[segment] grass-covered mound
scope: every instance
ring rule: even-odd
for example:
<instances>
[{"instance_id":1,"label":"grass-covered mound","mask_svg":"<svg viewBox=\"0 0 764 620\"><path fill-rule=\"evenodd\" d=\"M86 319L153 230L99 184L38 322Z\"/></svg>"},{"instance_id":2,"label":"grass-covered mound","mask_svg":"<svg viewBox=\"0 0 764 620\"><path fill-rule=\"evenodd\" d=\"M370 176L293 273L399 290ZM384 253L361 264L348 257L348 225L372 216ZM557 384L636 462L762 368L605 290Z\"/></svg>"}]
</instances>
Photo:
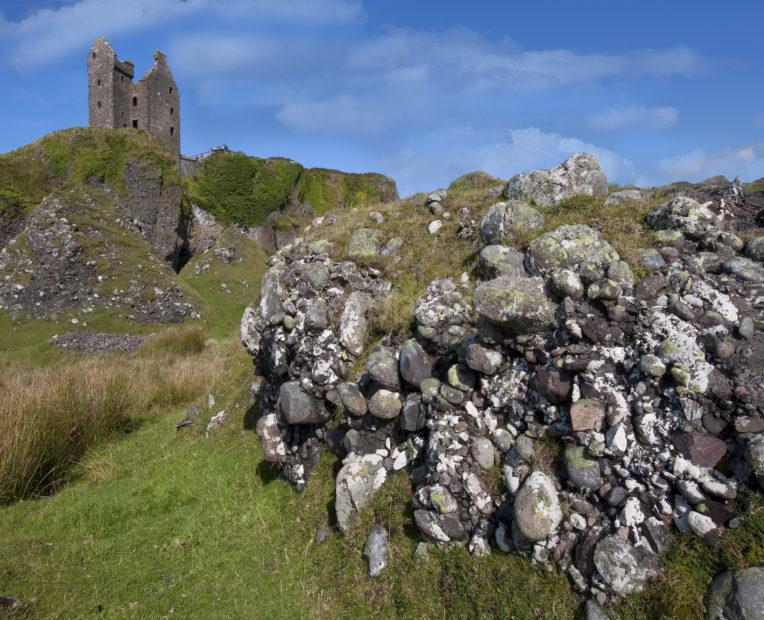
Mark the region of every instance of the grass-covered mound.
<instances>
[{"instance_id":1,"label":"grass-covered mound","mask_svg":"<svg viewBox=\"0 0 764 620\"><path fill-rule=\"evenodd\" d=\"M231 151L217 151L204 159L197 173L188 182L187 199L208 211L220 222L249 226L262 225L271 213L307 202L317 215L330 210L364 206L398 197L394 181L379 174L355 174L323 169L306 169L298 163L284 158L263 159Z\"/></svg>"},{"instance_id":2,"label":"grass-covered mound","mask_svg":"<svg viewBox=\"0 0 764 620\"><path fill-rule=\"evenodd\" d=\"M57 187L73 187L88 182L101 182L120 192L125 192L125 165L130 160L142 160L153 163L160 172L164 183L180 182L179 174L174 160L157 139L147 133L131 129L109 129L88 127L68 129L52 133L35 142L8 153L0 155L0 216L15 217L26 213L37 205L41 199Z\"/></svg>"}]
</instances>

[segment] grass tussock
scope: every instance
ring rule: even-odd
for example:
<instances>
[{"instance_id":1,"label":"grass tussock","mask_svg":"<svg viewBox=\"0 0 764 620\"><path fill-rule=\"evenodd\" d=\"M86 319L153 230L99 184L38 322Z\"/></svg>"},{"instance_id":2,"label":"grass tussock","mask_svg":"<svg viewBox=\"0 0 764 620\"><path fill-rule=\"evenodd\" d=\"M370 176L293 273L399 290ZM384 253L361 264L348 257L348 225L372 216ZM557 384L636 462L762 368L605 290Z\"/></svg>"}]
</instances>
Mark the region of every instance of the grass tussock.
<instances>
[{"instance_id":1,"label":"grass tussock","mask_svg":"<svg viewBox=\"0 0 764 620\"><path fill-rule=\"evenodd\" d=\"M195 355L200 353L204 350L206 338L204 330L196 326L181 328L171 328L152 336L146 340L140 348L140 355L147 357L153 357L164 354L177 355Z\"/></svg>"},{"instance_id":2,"label":"grass tussock","mask_svg":"<svg viewBox=\"0 0 764 620\"><path fill-rule=\"evenodd\" d=\"M98 356L79 361L65 367L44 368L13 365L6 368L0 376L0 503L51 492L65 481L68 470L91 446L116 433L130 430L152 411L181 405L199 398L224 371L226 357L237 344L233 342L204 344L204 334L194 329L168 331L151 339L135 354Z\"/></svg>"}]
</instances>

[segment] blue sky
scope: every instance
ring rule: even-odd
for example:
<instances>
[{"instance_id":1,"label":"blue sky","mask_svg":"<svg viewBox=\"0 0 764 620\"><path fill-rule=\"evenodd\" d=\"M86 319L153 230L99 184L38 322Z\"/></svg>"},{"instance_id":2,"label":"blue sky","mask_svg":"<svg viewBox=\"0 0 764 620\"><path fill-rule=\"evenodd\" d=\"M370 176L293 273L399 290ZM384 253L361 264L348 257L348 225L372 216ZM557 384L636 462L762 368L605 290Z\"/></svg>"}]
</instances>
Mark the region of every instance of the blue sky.
<instances>
[{"instance_id":1,"label":"blue sky","mask_svg":"<svg viewBox=\"0 0 764 620\"><path fill-rule=\"evenodd\" d=\"M287 155L307 165L386 173L397 179L402 194L443 186L464 172L480 168L504 179L519 171L555 165L573 151L596 151L610 180L650 185L681 179L699 180L718 173L750 180L764 176L764 2L692 0L527 0L521 1L379 0L0 0L0 112L4 120L0 151L11 150L53 130L87 123L85 55L98 34L108 37L122 59L134 60L139 76L149 68L153 49L166 51L182 95L182 151L191 155L221 143L257 156Z\"/></svg>"}]
</instances>

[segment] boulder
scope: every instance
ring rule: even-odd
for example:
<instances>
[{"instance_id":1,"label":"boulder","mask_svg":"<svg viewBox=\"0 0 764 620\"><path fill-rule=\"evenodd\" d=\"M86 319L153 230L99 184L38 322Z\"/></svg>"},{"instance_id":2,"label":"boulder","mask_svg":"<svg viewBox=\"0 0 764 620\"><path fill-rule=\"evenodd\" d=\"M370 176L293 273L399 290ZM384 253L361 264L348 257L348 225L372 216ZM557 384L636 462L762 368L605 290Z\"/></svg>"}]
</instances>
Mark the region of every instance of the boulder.
<instances>
[{"instance_id":1,"label":"boulder","mask_svg":"<svg viewBox=\"0 0 764 620\"><path fill-rule=\"evenodd\" d=\"M566 370L549 365L538 367L535 376L535 387L540 394L552 404L561 404L568 401L571 394L573 383L573 377L571 373Z\"/></svg>"},{"instance_id":2,"label":"boulder","mask_svg":"<svg viewBox=\"0 0 764 620\"><path fill-rule=\"evenodd\" d=\"M687 432L674 435L671 440L674 446L687 458L695 465L712 468L724 457L727 451L727 445L725 441L710 435L696 432Z\"/></svg>"},{"instance_id":3,"label":"boulder","mask_svg":"<svg viewBox=\"0 0 764 620\"><path fill-rule=\"evenodd\" d=\"M640 553L625 539L615 536L608 536L599 541L594 552L594 565L605 583L617 594L622 595L639 592L648 580L654 576L657 572L654 559L647 557L647 553Z\"/></svg>"},{"instance_id":4,"label":"boulder","mask_svg":"<svg viewBox=\"0 0 764 620\"><path fill-rule=\"evenodd\" d=\"M410 339L405 341L401 349L399 361L400 374L406 382L418 388L422 381L432 376L432 372L433 362L431 358L416 340Z\"/></svg>"},{"instance_id":5,"label":"boulder","mask_svg":"<svg viewBox=\"0 0 764 620\"><path fill-rule=\"evenodd\" d=\"M556 305L545 294L542 279L525 277L519 278L504 276L480 284L476 289L473 296L473 302L477 312L491 322L517 334L525 334L554 327L556 323L555 315Z\"/></svg>"},{"instance_id":6,"label":"boulder","mask_svg":"<svg viewBox=\"0 0 764 620\"><path fill-rule=\"evenodd\" d=\"M545 539L554 532L562 519L562 514L556 490L551 478L542 472L536 471L529 475L523 486L518 493L514 505L514 513L515 523L525 539L529 541L537 541Z\"/></svg>"},{"instance_id":7,"label":"boulder","mask_svg":"<svg viewBox=\"0 0 764 620\"><path fill-rule=\"evenodd\" d=\"M471 446L471 454L480 467L484 470L489 470L494 466L496 456L495 449L492 442L488 439L483 437L474 440Z\"/></svg>"},{"instance_id":8,"label":"boulder","mask_svg":"<svg viewBox=\"0 0 764 620\"><path fill-rule=\"evenodd\" d=\"M367 413L368 409L367 401L356 384L349 382L342 382L337 387L337 391L345 411L354 416L361 417Z\"/></svg>"},{"instance_id":9,"label":"boulder","mask_svg":"<svg viewBox=\"0 0 764 620\"><path fill-rule=\"evenodd\" d=\"M369 529L364 545L364 556L367 562L369 576L374 577L383 572L387 566L388 556L388 532L382 525L376 524Z\"/></svg>"},{"instance_id":10,"label":"boulder","mask_svg":"<svg viewBox=\"0 0 764 620\"><path fill-rule=\"evenodd\" d=\"M570 447L565 450L563 456L563 461L569 482L576 488L596 490L602 486L603 482L598 461L589 459L584 456L584 447Z\"/></svg>"},{"instance_id":11,"label":"boulder","mask_svg":"<svg viewBox=\"0 0 764 620\"><path fill-rule=\"evenodd\" d=\"M502 362L502 354L474 343L466 347L465 361L468 367L476 371L487 375L491 375L496 373Z\"/></svg>"},{"instance_id":12,"label":"boulder","mask_svg":"<svg viewBox=\"0 0 764 620\"><path fill-rule=\"evenodd\" d=\"M410 432L417 432L423 429L426 424L426 416L424 408L422 406L422 397L418 394L409 394L403 404L400 423L402 430Z\"/></svg>"},{"instance_id":13,"label":"boulder","mask_svg":"<svg viewBox=\"0 0 764 620\"><path fill-rule=\"evenodd\" d=\"M764 566L757 566L737 571L728 571L717 576L710 584L706 599L706 620L759 620L764 617Z\"/></svg>"},{"instance_id":14,"label":"boulder","mask_svg":"<svg viewBox=\"0 0 764 620\"><path fill-rule=\"evenodd\" d=\"M752 259L760 262L764 262L764 236L759 236L748 241L745 248L745 255Z\"/></svg>"},{"instance_id":15,"label":"boulder","mask_svg":"<svg viewBox=\"0 0 764 620\"><path fill-rule=\"evenodd\" d=\"M592 399L580 399L573 404L570 409L570 417L572 430L576 432L590 430L600 431L605 417L605 409L600 401Z\"/></svg>"},{"instance_id":16,"label":"boulder","mask_svg":"<svg viewBox=\"0 0 764 620\"><path fill-rule=\"evenodd\" d=\"M679 229L690 238L700 238L711 229L717 226L719 222L717 217L709 208L710 203L702 204L691 198L683 196L678 196L651 211L646 217L646 221L652 228L660 230L665 229Z\"/></svg>"},{"instance_id":17,"label":"boulder","mask_svg":"<svg viewBox=\"0 0 764 620\"><path fill-rule=\"evenodd\" d=\"M323 423L329 417L322 401L302 390L299 381L290 381L282 384L279 391L278 407L283 420L286 424L301 425L307 425Z\"/></svg>"},{"instance_id":18,"label":"boulder","mask_svg":"<svg viewBox=\"0 0 764 620\"><path fill-rule=\"evenodd\" d=\"M479 276L483 279L490 279L502 276L513 276L518 277L526 275L524 264L525 257L524 253L516 249L500 245L488 245L482 249L479 255L477 270Z\"/></svg>"},{"instance_id":19,"label":"boulder","mask_svg":"<svg viewBox=\"0 0 764 620\"><path fill-rule=\"evenodd\" d=\"M519 201L500 202L490 207L480 224L480 235L483 242L487 244L501 244L511 241L513 237L523 232L540 228L544 225L544 218L542 214L527 203Z\"/></svg>"},{"instance_id":20,"label":"boulder","mask_svg":"<svg viewBox=\"0 0 764 620\"><path fill-rule=\"evenodd\" d=\"M368 327L367 313L373 305L373 298L367 293L355 291L348 296L340 321L339 332L339 338L342 345L352 354L357 356L363 353L365 340Z\"/></svg>"},{"instance_id":21,"label":"boulder","mask_svg":"<svg viewBox=\"0 0 764 620\"><path fill-rule=\"evenodd\" d=\"M595 155L591 153L576 153L552 170L539 170L519 174L511 178L504 189L504 196L508 199L527 199L544 208L552 207L561 200L579 195L606 196L608 187L606 178Z\"/></svg>"},{"instance_id":22,"label":"boulder","mask_svg":"<svg viewBox=\"0 0 764 620\"><path fill-rule=\"evenodd\" d=\"M276 414L270 414L260 417L256 424L256 432L260 441L264 459L269 462L280 462L284 460L286 456L286 446L281 436L278 425L278 419Z\"/></svg>"},{"instance_id":23,"label":"boulder","mask_svg":"<svg viewBox=\"0 0 764 620\"><path fill-rule=\"evenodd\" d=\"M387 476L382 457L376 454L368 454L360 456L353 454L348 458L336 476L336 493L335 508L338 525L341 531L347 532L352 517L366 506L385 481Z\"/></svg>"},{"instance_id":24,"label":"boulder","mask_svg":"<svg viewBox=\"0 0 764 620\"><path fill-rule=\"evenodd\" d=\"M569 297L574 300L582 298L584 294L584 287L578 275L574 272L568 269L556 269L551 272L550 282L552 290L559 298L563 299Z\"/></svg>"},{"instance_id":25,"label":"boulder","mask_svg":"<svg viewBox=\"0 0 764 620\"><path fill-rule=\"evenodd\" d=\"M630 203L639 202L645 199L642 191L637 189L628 189L626 190L622 190L610 193L604 203L604 207L608 208Z\"/></svg>"},{"instance_id":26,"label":"boulder","mask_svg":"<svg viewBox=\"0 0 764 620\"><path fill-rule=\"evenodd\" d=\"M371 415L380 419L387 420L396 418L400 414L402 407L402 403L400 399L400 395L396 392L392 392L386 389L379 389L371 398L368 405Z\"/></svg>"},{"instance_id":27,"label":"boulder","mask_svg":"<svg viewBox=\"0 0 764 620\"><path fill-rule=\"evenodd\" d=\"M369 258L377 256L380 250L380 231L370 228L358 228L353 231L347 247L347 254L349 257L362 258Z\"/></svg>"},{"instance_id":28,"label":"boulder","mask_svg":"<svg viewBox=\"0 0 764 620\"><path fill-rule=\"evenodd\" d=\"M533 275L547 275L557 269L567 269L579 273L584 264L589 264L590 269L596 269L599 277L604 276L607 267L612 261L619 260L619 256L610 244L602 239L598 231L586 225L564 225L539 237L530 244L526 253L526 269Z\"/></svg>"},{"instance_id":29,"label":"boulder","mask_svg":"<svg viewBox=\"0 0 764 620\"><path fill-rule=\"evenodd\" d=\"M395 352L392 348L379 345L372 350L369 355L366 365L369 373L374 380L382 386L391 389L398 389L400 385L398 371L398 361L396 358Z\"/></svg>"}]
</instances>

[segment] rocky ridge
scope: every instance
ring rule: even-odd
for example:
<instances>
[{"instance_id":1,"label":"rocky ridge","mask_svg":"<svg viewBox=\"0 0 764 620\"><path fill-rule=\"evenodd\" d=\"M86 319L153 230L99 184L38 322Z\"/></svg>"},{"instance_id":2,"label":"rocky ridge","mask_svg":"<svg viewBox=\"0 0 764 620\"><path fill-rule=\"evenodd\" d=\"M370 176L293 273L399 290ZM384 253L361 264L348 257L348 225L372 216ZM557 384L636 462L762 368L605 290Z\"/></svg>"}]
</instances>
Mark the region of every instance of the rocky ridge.
<instances>
[{"instance_id":1,"label":"rocky ridge","mask_svg":"<svg viewBox=\"0 0 764 620\"><path fill-rule=\"evenodd\" d=\"M274 254L258 307L246 309L241 326L242 339L264 379L257 430L266 459L281 464L286 479L303 488L322 448L329 448L344 458L337 477L336 516L343 531L394 470L411 468L413 517L423 539L440 544L465 544L472 553L517 552L567 573L575 587L601 601L638 591L660 572L661 558L676 530L711 540L735 523L737 501L745 489L760 490L764 475L764 364L762 342L764 272L761 236L746 241L734 232L734 189L705 202L672 194L646 217L661 245L642 254L639 277L595 228L583 224L562 226L532 240L524 252L508 246L513 231L540 228L545 210L565 196L605 194L607 183L594 155L578 154L554 170L518 175L502 191L506 201L493 206L481 221L476 282L467 273L432 282L417 303L410 338L397 342L385 337L363 358L370 314L392 287L378 270L353 261L331 259L329 241L296 242ZM629 190L608 196L610 204L643 198ZM373 254L381 251L371 233L348 256L365 247ZM434 214L444 197L438 193L427 200Z\"/></svg>"}]
</instances>

